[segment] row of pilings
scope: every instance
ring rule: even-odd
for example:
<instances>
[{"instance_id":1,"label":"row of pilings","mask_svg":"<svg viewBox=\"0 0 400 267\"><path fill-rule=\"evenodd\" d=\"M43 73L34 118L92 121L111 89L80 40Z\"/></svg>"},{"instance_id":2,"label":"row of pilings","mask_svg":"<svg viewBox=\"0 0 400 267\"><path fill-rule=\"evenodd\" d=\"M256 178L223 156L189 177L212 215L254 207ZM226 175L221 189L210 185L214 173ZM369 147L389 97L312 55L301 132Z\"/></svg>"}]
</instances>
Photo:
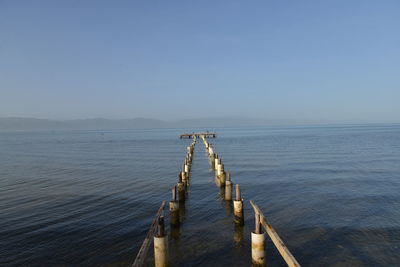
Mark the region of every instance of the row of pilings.
<instances>
[{"instance_id":1,"label":"row of pilings","mask_svg":"<svg viewBox=\"0 0 400 267\"><path fill-rule=\"evenodd\" d=\"M177 229L181 223L180 218L181 211L185 208L185 203L186 197L189 191L188 189L190 184L190 176L193 157L194 150L197 138L194 136L192 143L187 147L187 153L183 162L182 166L182 170L179 172L177 184L172 187L172 197L169 203L170 229ZM167 235L164 228L164 220L163 216L160 216L158 221L157 232L154 238L154 258L156 267L164 267L168 266L169 257L168 248L168 244Z\"/></svg>"},{"instance_id":2,"label":"row of pilings","mask_svg":"<svg viewBox=\"0 0 400 267\"><path fill-rule=\"evenodd\" d=\"M233 183L231 177L231 173L225 170L225 166L222 160L221 156L216 153L213 147L204 136L200 136L205 146L206 151L208 155L211 167L215 172L215 179L217 186L225 193L223 194L225 201L232 202L232 187ZM255 229L251 234L252 256L252 262L253 266L265 266L266 262L265 251L265 235L262 231L259 214L255 214ZM244 223L243 202L243 198L242 198L239 184L235 184L235 199L233 200L234 214L234 220L235 224L242 226Z\"/></svg>"},{"instance_id":3,"label":"row of pilings","mask_svg":"<svg viewBox=\"0 0 400 267\"><path fill-rule=\"evenodd\" d=\"M244 221L243 200L239 184L234 184L231 178L231 173L225 169L221 156L216 153L212 145L207 140L207 136L200 134L197 135L190 135L193 139L192 143L187 147L187 153L182 164L182 168L179 172L177 183L172 188L172 197L169 203L170 228L171 236L174 236L173 232L178 231L185 209L185 202L189 193L190 180L194 149L198 136L202 139L208 155L211 168L215 173L215 181L220 190L223 199L231 206L233 202L235 229L243 229ZM254 202L249 201L254 210L255 227L251 234L251 253L253 266L266 266L266 261L265 244L266 232L289 267L299 267L300 265L290 252L274 229L268 222L262 212ZM137 267L144 265L145 257L150 244L150 240L153 239L154 249L154 259L156 267L167 267L169 264L169 259L167 234L165 230L163 212L165 205L165 200L159 209L147 235L140 249L132 266ZM232 198L233 184L235 189L235 199Z\"/></svg>"}]
</instances>

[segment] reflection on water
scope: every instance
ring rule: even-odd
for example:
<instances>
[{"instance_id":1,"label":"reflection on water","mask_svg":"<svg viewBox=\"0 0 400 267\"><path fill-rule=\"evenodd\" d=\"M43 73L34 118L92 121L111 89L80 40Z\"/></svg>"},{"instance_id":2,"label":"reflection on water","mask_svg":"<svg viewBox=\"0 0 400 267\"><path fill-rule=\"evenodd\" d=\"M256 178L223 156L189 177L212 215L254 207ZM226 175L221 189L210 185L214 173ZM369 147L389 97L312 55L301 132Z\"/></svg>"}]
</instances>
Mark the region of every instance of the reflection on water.
<instances>
[{"instance_id":1,"label":"reflection on water","mask_svg":"<svg viewBox=\"0 0 400 267\"><path fill-rule=\"evenodd\" d=\"M235 243L235 244L238 248L242 247L241 244L242 241L244 237L244 229L243 225L235 223L234 226L234 232L233 239Z\"/></svg>"},{"instance_id":2,"label":"reflection on water","mask_svg":"<svg viewBox=\"0 0 400 267\"><path fill-rule=\"evenodd\" d=\"M244 227L234 224L232 204L224 200L224 190L218 187L202 143L196 145L185 207L180 210L180 225L169 229L170 255L173 266L250 266L250 232L254 224L253 213L248 202L251 198L257 203L296 258L305 266L396 266L400 261L400 185L400 125L377 125L373 126L349 126L237 129L216 129L219 137L211 141L224 162L226 171L231 171L233 183L240 183L244 200ZM136 131L2 132L0 138L0 265L15 266L98 266L103 265L126 266L132 263L162 200L171 200L170 188L176 184L189 140L179 140L177 136L186 130L166 129ZM286 266L269 239L266 244L268 266ZM146 264L152 265L152 248Z\"/></svg>"}]
</instances>

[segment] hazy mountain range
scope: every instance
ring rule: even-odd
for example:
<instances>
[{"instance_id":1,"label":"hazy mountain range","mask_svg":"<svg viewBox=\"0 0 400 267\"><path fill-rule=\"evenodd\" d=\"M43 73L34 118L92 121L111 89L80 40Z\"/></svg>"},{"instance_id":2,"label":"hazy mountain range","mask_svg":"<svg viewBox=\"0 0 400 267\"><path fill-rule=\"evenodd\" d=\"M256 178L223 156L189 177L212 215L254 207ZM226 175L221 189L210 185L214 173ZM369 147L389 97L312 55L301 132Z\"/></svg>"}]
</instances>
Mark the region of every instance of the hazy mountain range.
<instances>
[{"instance_id":1,"label":"hazy mountain range","mask_svg":"<svg viewBox=\"0 0 400 267\"><path fill-rule=\"evenodd\" d=\"M86 129L91 130L114 129L129 129L152 128L185 128L189 127L193 128L202 127L230 127L253 126L261 126L283 124L293 124L293 122L287 121L285 122L279 121L245 118L213 118L191 119L172 121L166 121L155 119L142 118L124 119L106 119L102 118L67 120L55 120L31 118L9 117L4 118L0 118L0 130L47 130L70 129Z\"/></svg>"}]
</instances>

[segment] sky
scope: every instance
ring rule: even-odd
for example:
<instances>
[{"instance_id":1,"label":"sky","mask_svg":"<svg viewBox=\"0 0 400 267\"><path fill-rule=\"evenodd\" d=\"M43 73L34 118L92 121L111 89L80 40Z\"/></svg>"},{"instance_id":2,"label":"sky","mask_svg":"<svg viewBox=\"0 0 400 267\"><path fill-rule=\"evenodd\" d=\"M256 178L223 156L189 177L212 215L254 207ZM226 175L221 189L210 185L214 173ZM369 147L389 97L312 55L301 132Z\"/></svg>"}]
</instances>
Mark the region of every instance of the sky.
<instances>
[{"instance_id":1,"label":"sky","mask_svg":"<svg viewBox=\"0 0 400 267\"><path fill-rule=\"evenodd\" d=\"M0 0L0 117L31 117L51 119L69 119L101 117L114 119L142 117L170 120L211 117L242 117L281 120L312 120L354 122L400 122L400 1L353 0L301 1L272 0L268 1L103 1L57 0L41 1Z\"/></svg>"}]
</instances>

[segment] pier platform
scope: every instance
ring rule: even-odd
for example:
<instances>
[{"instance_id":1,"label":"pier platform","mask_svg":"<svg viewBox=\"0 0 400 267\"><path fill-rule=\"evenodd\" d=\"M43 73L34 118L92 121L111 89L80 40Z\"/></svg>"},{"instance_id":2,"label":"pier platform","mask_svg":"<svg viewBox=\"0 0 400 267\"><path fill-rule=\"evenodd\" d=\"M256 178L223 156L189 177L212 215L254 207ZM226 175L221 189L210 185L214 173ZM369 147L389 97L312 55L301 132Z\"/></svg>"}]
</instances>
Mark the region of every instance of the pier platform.
<instances>
[{"instance_id":1,"label":"pier platform","mask_svg":"<svg viewBox=\"0 0 400 267\"><path fill-rule=\"evenodd\" d=\"M180 137L182 140L183 138L192 139L194 137L195 137L199 138L197 137L204 136L206 138L216 138L216 133L207 132L203 132L199 133L191 133L181 134Z\"/></svg>"}]
</instances>

